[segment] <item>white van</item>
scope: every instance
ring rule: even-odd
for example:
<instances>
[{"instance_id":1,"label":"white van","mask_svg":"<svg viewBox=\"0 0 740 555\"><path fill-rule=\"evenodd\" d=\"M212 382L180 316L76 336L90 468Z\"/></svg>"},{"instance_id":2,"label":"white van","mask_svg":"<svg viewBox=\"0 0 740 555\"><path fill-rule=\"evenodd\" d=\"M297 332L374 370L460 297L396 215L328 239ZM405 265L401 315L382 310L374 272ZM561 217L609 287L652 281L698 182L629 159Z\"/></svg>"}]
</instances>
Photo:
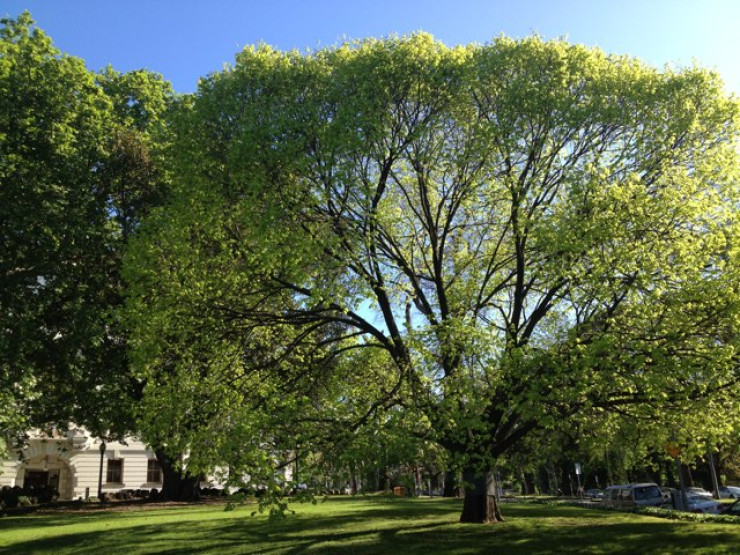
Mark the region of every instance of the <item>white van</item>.
<instances>
[{"instance_id":1,"label":"white van","mask_svg":"<svg viewBox=\"0 0 740 555\"><path fill-rule=\"evenodd\" d=\"M640 506L658 506L664 503L664 499L660 489L656 483L638 483L634 484L617 485L608 487L604 493L603 503L605 507L618 508L632 508Z\"/></svg>"}]
</instances>

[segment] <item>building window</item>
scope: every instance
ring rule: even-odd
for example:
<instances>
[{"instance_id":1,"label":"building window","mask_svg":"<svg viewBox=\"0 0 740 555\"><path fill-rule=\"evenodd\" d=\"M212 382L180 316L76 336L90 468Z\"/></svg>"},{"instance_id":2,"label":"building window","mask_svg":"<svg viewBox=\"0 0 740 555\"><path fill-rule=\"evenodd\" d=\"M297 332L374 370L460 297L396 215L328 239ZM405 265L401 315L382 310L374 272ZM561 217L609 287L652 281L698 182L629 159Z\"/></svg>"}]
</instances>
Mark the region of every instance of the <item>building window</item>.
<instances>
[{"instance_id":1,"label":"building window","mask_svg":"<svg viewBox=\"0 0 740 555\"><path fill-rule=\"evenodd\" d=\"M160 483L162 480L162 471L160 463L157 459L148 459L147 468L147 483Z\"/></svg>"},{"instance_id":2,"label":"building window","mask_svg":"<svg viewBox=\"0 0 740 555\"><path fill-rule=\"evenodd\" d=\"M108 459L106 479L106 483L123 483L123 459Z\"/></svg>"}]
</instances>

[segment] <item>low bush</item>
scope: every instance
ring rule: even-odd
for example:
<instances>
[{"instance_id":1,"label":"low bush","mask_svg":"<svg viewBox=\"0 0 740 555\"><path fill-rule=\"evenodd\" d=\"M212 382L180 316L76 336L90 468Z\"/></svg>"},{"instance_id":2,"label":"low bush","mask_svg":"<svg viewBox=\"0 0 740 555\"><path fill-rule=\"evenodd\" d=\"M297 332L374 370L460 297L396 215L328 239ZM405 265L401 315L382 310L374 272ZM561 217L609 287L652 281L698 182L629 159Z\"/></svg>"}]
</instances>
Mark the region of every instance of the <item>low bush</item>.
<instances>
[{"instance_id":1,"label":"low bush","mask_svg":"<svg viewBox=\"0 0 740 555\"><path fill-rule=\"evenodd\" d=\"M55 489L49 486L37 487L31 487L31 488L15 486L14 487L4 486L0 491L0 506L7 508L14 508L20 506L27 506L47 503L58 500L60 494Z\"/></svg>"},{"instance_id":2,"label":"low bush","mask_svg":"<svg viewBox=\"0 0 740 555\"><path fill-rule=\"evenodd\" d=\"M732 515L696 513L651 507L637 508L631 512L673 520L692 522L705 522L734 524L740 524L740 517Z\"/></svg>"}]
</instances>

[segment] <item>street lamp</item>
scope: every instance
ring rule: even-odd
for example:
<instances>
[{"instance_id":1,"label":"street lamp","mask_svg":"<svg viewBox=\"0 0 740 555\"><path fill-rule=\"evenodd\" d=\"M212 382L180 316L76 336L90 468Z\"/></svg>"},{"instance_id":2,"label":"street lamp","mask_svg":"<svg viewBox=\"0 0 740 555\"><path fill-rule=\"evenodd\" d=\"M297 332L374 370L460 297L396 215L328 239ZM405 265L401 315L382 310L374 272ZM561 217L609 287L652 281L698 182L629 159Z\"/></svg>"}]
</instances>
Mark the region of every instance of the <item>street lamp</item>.
<instances>
[{"instance_id":1,"label":"street lamp","mask_svg":"<svg viewBox=\"0 0 740 555\"><path fill-rule=\"evenodd\" d=\"M99 447L100 453L100 464L99 471L98 494L98 500L101 501L102 499L102 482L103 466L104 454L106 450L106 445L105 440L101 440L100 449Z\"/></svg>"}]
</instances>

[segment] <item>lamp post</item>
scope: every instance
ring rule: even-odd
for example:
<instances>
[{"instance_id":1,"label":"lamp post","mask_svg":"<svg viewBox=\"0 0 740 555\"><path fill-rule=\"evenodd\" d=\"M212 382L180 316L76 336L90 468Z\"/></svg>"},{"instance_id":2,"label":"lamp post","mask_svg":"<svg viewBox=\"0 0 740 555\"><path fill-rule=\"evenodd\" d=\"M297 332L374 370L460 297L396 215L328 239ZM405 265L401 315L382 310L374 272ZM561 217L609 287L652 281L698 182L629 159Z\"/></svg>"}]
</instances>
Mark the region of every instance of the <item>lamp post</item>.
<instances>
[{"instance_id":1,"label":"lamp post","mask_svg":"<svg viewBox=\"0 0 740 555\"><path fill-rule=\"evenodd\" d=\"M711 448L707 450L707 460L709 465L712 482L714 498L720 499L719 485L717 475L716 469L714 463L714 459L713 454Z\"/></svg>"},{"instance_id":2,"label":"lamp post","mask_svg":"<svg viewBox=\"0 0 740 555\"><path fill-rule=\"evenodd\" d=\"M98 494L98 500L100 501L102 497L102 485L103 463L104 456L106 449L106 445L105 440L101 440L100 448L100 464L99 471Z\"/></svg>"},{"instance_id":3,"label":"lamp post","mask_svg":"<svg viewBox=\"0 0 740 555\"><path fill-rule=\"evenodd\" d=\"M582 498L582 489L580 479L580 477L582 473L582 469L581 464L576 462L575 465L575 471L577 478L578 488L577 492L579 498Z\"/></svg>"}]
</instances>

